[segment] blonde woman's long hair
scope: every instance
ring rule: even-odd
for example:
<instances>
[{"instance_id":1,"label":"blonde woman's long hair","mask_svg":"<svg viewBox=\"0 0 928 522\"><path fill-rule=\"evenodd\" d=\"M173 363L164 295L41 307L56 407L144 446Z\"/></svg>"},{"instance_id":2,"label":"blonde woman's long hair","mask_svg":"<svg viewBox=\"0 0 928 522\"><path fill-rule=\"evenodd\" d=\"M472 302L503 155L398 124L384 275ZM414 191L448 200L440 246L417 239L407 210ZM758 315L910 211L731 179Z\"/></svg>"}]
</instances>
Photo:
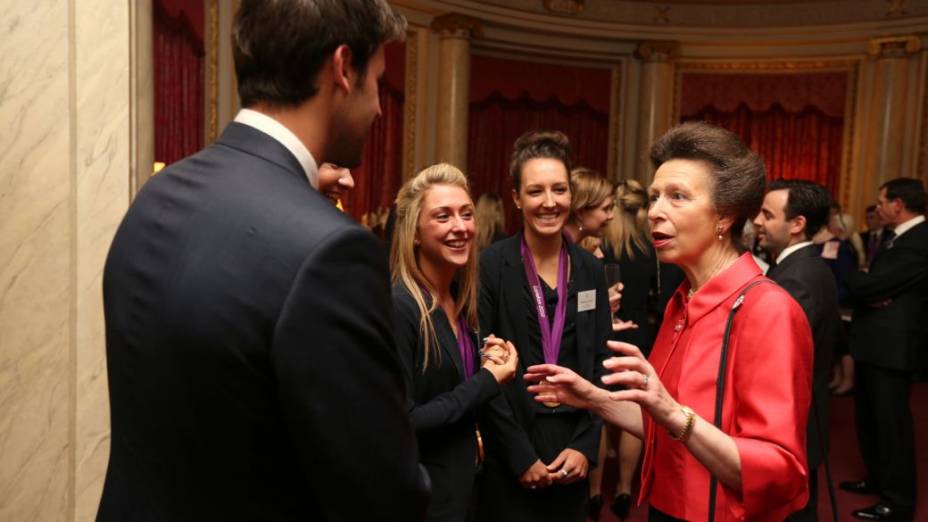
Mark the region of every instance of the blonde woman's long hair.
<instances>
[{"instance_id":1,"label":"blonde woman's long hair","mask_svg":"<svg viewBox=\"0 0 928 522\"><path fill-rule=\"evenodd\" d=\"M437 299L426 299L426 292L431 296L437 296L439 292L427 279L418 264L417 256L419 247L415 244L424 196L431 187L441 185L460 187L469 194L469 187L465 176L460 170L450 164L440 163L424 169L402 186L396 198L396 221L390 256L392 283L402 283L413 297L420 314L419 335L423 342L423 371L427 368L432 355L437 355L440 361L441 354L431 314L438 306ZM469 258L466 265L457 272L458 291L455 305L458 316L463 315L469 328L477 330L477 266L476 243L472 241Z\"/></svg>"},{"instance_id":2,"label":"blonde woman's long hair","mask_svg":"<svg viewBox=\"0 0 928 522\"><path fill-rule=\"evenodd\" d=\"M607 238L616 258L621 260L623 253L631 260L635 257L633 245L642 251L646 251L648 243L648 222L647 218L648 208L648 197L647 193L641 184L634 180L626 180L619 183L616 189L616 200L617 212L606 231Z\"/></svg>"},{"instance_id":3,"label":"blonde woman's long hair","mask_svg":"<svg viewBox=\"0 0 928 522\"><path fill-rule=\"evenodd\" d=\"M475 240L477 249L479 251L490 245L495 235L505 232L505 218L502 199L496 193L485 193L478 198L475 209L476 229L476 236Z\"/></svg>"}]
</instances>

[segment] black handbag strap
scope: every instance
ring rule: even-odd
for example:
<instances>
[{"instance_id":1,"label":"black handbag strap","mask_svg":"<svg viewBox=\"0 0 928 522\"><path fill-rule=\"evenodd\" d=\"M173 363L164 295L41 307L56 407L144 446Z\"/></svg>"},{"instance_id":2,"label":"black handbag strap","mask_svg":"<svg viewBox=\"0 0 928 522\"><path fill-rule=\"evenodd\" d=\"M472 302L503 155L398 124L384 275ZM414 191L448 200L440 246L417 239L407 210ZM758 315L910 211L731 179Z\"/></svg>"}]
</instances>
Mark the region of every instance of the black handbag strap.
<instances>
[{"instance_id":1,"label":"black handbag strap","mask_svg":"<svg viewBox=\"0 0 928 522\"><path fill-rule=\"evenodd\" d=\"M753 282L746 286L734 301L729 312L724 332L717 380L714 421L714 425L721 430L722 426L722 415L726 374L730 335L735 314L742 304L748 291L755 286L765 283L775 284L772 280L762 279ZM708 522L714 522L717 487L717 479L711 475L710 484L708 514Z\"/></svg>"}]
</instances>

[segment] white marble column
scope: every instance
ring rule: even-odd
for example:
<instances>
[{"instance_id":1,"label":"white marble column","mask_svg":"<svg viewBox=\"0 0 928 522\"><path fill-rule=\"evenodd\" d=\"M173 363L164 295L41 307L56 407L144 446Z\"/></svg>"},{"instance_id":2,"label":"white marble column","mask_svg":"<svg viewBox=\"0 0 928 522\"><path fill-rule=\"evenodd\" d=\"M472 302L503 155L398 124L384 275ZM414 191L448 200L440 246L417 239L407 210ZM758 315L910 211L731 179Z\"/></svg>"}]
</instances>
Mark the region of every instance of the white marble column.
<instances>
[{"instance_id":1,"label":"white marble column","mask_svg":"<svg viewBox=\"0 0 928 522\"><path fill-rule=\"evenodd\" d=\"M452 13L435 18L430 26L439 36L439 51L438 104L436 138L436 148L437 160L450 163L466 172L467 160L468 113L470 73L470 38L479 35L481 30L479 20L470 17Z\"/></svg>"},{"instance_id":2,"label":"white marble column","mask_svg":"<svg viewBox=\"0 0 928 522\"><path fill-rule=\"evenodd\" d=\"M654 170L648 157L651 144L672 126L672 114L674 90L674 77L673 58L679 53L679 43L670 41L642 41L634 55L641 60L639 96L639 114L637 131L638 137L638 154L637 169L633 176L647 186L650 182Z\"/></svg>"},{"instance_id":3,"label":"white marble column","mask_svg":"<svg viewBox=\"0 0 928 522\"><path fill-rule=\"evenodd\" d=\"M0 130L0 244L0 434L0 520L31 521L92 520L96 513L109 447L109 416L106 381L101 279L103 262L113 234L128 205L132 173L130 147L135 137L130 124L130 3L99 0L48 0L41 2L8 3L3 17L6 31L0 45L0 119L6 123Z\"/></svg>"}]
</instances>

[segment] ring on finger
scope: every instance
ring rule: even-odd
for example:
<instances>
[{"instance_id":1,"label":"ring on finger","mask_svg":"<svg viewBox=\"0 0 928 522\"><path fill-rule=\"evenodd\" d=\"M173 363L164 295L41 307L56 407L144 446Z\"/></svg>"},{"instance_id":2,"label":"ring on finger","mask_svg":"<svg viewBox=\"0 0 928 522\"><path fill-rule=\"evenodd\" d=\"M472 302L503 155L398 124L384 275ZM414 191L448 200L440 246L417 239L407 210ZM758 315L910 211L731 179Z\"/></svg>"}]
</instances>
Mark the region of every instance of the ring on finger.
<instances>
[{"instance_id":1,"label":"ring on finger","mask_svg":"<svg viewBox=\"0 0 928 522\"><path fill-rule=\"evenodd\" d=\"M565 478L569 476L570 475L570 471L566 469L562 469L561 472L561 476Z\"/></svg>"},{"instance_id":2,"label":"ring on finger","mask_svg":"<svg viewBox=\"0 0 928 522\"><path fill-rule=\"evenodd\" d=\"M645 374L643 377L643 381L642 388L647 388L649 381L649 375Z\"/></svg>"}]
</instances>

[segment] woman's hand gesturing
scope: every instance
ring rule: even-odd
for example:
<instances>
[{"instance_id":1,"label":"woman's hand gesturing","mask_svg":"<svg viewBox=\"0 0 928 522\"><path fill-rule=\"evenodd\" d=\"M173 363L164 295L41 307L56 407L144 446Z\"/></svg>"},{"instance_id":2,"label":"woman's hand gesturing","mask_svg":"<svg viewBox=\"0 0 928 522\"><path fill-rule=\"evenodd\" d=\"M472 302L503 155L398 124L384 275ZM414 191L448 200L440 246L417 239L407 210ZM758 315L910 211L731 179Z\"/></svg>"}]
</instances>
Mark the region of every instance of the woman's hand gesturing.
<instances>
[{"instance_id":1,"label":"woman's hand gesturing","mask_svg":"<svg viewBox=\"0 0 928 522\"><path fill-rule=\"evenodd\" d=\"M556 402L583 409L591 409L597 400L608 400L608 391L598 387L576 374L573 370L552 364L543 364L529 367L523 379L533 384L528 387L528 392L535 394L536 402Z\"/></svg>"},{"instance_id":2,"label":"woman's hand gesturing","mask_svg":"<svg viewBox=\"0 0 928 522\"><path fill-rule=\"evenodd\" d=\"M617 401L628 401L635 402L659 424L675 432L679 431L678 421L680 406L666 390L653 368L636 346L626 343L608 340L607 346L618 355L605 360L603 366L613 372L602 377L603 383L609 385L622 384L626 389L609 393L610 399Z\"/></svg>"}]
</instances>

